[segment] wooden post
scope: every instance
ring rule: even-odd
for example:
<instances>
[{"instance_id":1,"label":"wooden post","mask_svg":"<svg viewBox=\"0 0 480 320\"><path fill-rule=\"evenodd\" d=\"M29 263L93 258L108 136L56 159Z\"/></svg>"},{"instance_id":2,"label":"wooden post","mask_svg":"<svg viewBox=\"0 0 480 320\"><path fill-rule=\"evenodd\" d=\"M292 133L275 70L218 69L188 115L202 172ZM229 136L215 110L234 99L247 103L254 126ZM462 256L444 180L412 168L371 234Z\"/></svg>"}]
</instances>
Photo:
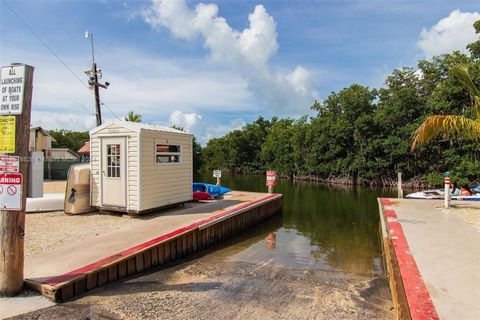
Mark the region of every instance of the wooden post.
<instances>
[{"instance_id":1,"label":"wooden post","mask_svg":"<svg viewBox=\"0 0 480 320\"><path fill-rule=\"evenodd\" d=\"M398 194L398 198L403 198L402 180L402 173L400 172L398 172L397 188Z\"/></svg>"},{"instance_id":2,"label":"wooden post","mask_svg":"<svg viewBox=\"0 0 480 320\"><path fill-rule=\"evenodd\" d=\"M26 197L28 190L28 173L29 143L31 112L32 84L34 67L25 64L25 73L23 103L23 110L22 114L16 116L16 126L15 155L20 156L20 166L19 171L23 176L22 199L21 197L22 210L16 211L0 210L0 295L12 296L21 292L23 288L24 274L24 245L25 217ZM22 65L20 64L11 64L14 65Z\"/></svg>"}]
</instances>

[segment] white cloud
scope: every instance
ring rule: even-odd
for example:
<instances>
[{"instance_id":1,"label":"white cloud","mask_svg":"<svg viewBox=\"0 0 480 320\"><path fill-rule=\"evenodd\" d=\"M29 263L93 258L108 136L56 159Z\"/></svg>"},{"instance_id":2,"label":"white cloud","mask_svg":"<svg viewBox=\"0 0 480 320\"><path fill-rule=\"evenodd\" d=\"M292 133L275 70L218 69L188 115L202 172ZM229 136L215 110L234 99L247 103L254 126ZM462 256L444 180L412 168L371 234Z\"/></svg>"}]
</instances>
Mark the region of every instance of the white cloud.
<instances>
[{"instance_id":1,"label":"white cloud","mask_svg":"<svg viewBox=\"0 0 480 320\"><path fill-rule=\"evenodd\" d=\"M257 5L254 10L249 16L249 26L241 32L233 29L224 18L218 15L218 5L199 3L194 9L190 9L185 1L153 0L150 6L144 13L144 20L154 28L165 27L177 38L189 40L199 37L204 40L204 47L209 49L211 60L234 69L247 80L249 90L255 94L263 106L267 106L274 113L299 114L305 112L318 96L312 86L308 70L300 66L290 73L285 73L273 70L269 64L269 60L277 51L279 46L277 42L276 24L274 20L262 5Z\"/></svg>"},{"instance_id":2,"label":"white cloud","mask_svg":"<svg viewBox=\"0 0 480 320\"><path fill-rule=\"evenodd\" d=\"M474 22L480 19L480 12L463 12L459 10L455 10L450 13L450 15L440 20L428 30L424 28L421 33L418 45L425 55L429 57L450 52L455 50L466 51L466 45L478 39L478 35L476 35L473 25Z\"/></svg>"},{"instance_id":3,"label":"white cloud","mask_svg":"<svg viewBox=\"0 0 480 320\"><path fill-rule=\"evenodd\" d=\"M240 118L225 122L221 122L220 119L206 119L199 114L195 113L187 113L177 110L171 113L168 123L161 123L161 124L170 126L175 125L183 128L188 132L194 134L200 144L205 145L210 139L223 136L233 130L239 130L246 124L244 120Z\"/></svg>"},{"instance_id":4,"label":"white cloud","mask_svg":"<svg viewBox=\"0 0 480 320\"><path fill-rule=\"evenodd\" d=\"M103 80L112 83L107 90L101 90L101 99L104 104L102 111L104 119L115 118L110 109L121 119L129 111L133 110L142 115L145 120L150 122L167 121L173 110L181 110L186 113L198 113L203 111L236 112L259 110L251 102L251 95L248 91L246 81L230 71L219 68L207 68L202 60L173 59L152 56L138 51L113 47L103 50L96 55L96 59L103 71ZM2 48L2 60L4 56L6 61L18 61L35 66L32 108L34 123L47 129L64 128L75 130L85 130L94 127L95 122L84 120L94 118L94 99L91 92L49 53L38 51L24 51L13 48ZM86 84L87 78L83 73L89 66L88 57L70 56L62 58L81 80Z\"/></svg>"},{"instance_id":5,"label":"white cloud","mask_svg":"<svg viewBox=\"0 0 480 320\"><path fill-rule=\"evenodd\" d=\"M61 129L86 131L91 129L95 127L96 120L95 116L91 115L91 116L74 113L58 112L32 111L32 116L31 123L33 127L39 126L47 130L57 129Z\"/></svg>"},{"instance_id":6,"label":"white cloud","mask_svg":"<svg viewBox=\"0 0 480 320\"><path fill-rule=\"evenodd\" d=\"M183 128L188 132L202 121L202 116L195 113L184 113L181 111L173 111L169 118L169 122L173 125Z\"/></svg>"}]
</instances>

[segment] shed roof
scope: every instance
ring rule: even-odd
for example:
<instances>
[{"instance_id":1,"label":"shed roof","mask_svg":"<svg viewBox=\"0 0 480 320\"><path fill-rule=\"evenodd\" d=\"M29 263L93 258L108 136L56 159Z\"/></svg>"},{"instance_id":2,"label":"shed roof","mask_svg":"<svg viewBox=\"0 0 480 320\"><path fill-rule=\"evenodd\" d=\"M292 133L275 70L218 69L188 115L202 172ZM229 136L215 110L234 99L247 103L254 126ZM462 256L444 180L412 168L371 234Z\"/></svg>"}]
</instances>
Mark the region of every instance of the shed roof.
<instances>
[{"instance_id":1,"label":"shed roof","mask_svg":"<svg viewBox=\"0 0 480 320\"><path fill-rule=\"evenodd\" d=\"M115 121L111 121L103 124L89 131L90 136L91 135L100 131L112 125L117 125L122 127L139 133L142 130L158 131L162 132L175 133L177 134L192 135L180 130L164 126L155 125L136 122L132 122L123 120L117 120Z\"/></svg>"},{"instance_id":2,"label":"shed roof","mask_svg":"<svg viewBox=\"0 0 480 320\"><path fill-rule=\"evenodd\" d=\"M45 136L50 137L52 140L52 142L56 142L56 139L50 135L47 131L42 128L43 127L37 126L39 127L32 127L31 126L30 131L35 131L33 132L37 131L41 133Z\"/></svg>"},{"instance_id":3,"label":"shed roof","mask_svg":"<svg viewBox=\"0 0 480 320\"><path fill-rule=\"evenodd\" d=\"M90 153L90 142L88 141L86 141L84 145L76 152L80 153Z\"/></svg>"}]
</instances>

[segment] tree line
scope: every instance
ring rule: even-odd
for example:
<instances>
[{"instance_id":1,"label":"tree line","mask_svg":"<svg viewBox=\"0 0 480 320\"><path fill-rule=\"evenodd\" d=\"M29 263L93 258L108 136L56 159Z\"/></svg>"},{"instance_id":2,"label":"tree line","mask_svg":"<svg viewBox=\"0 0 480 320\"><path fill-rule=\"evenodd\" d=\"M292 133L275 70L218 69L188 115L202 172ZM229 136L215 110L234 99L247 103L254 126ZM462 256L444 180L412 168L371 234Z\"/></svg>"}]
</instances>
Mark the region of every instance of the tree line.
<instances>
[{"instance_id":1,"label":"tree line","mask_svg":"<svg viewBox=\"0 0 480 320\"><path fill-rule=\"evenodd\" d=\"M444 172L449 171L454 180L463 183L480 179L480 39L466 46L470 54L465 54L458 51L418 62L417 68L405 67L395 70L385 78L383 87L376 89L355 83L337 92L332 92L324 101L314 101L311 106L313 116L306 115L298 119L272 117L269 121L261 116L241 129L233 131L222 137L211 139L203 149L194 138L193 149L194 171L219 169L246 174L264 174L265 170L274 169L281 177L339 183L389 186L396 183L397 172L402 172L407 185L441 185ZM74 132L66 130L56 130L49 133L56 139L53 147L68 147L75 151L88 139L88 132ZM141 115L130 112L124 120L141 122ZM467 82L458 75L459 66L466 69ZM411 146L413 139L427 141L433 139L431 143ZM473 24L478 34L480 30L480 20ZM463 135L470 139L455 139Z\"/></svg>"},{"instance_id":2,"label":"tree line","mask_svg":"<svg viewBox=\"0 0 480 320\"><path fill-rule=\"evenodd\" d=\"M380 185L393 185L400 170L404 175L404 179L412 186L424 184L436 185L441 183L445 171L451 172L453 178L461 183L478 179L480 175L480 145L477 140L463 140L443 135L436 137L432 143L421 145L412 150L412 139L416 129L431 115L461 115L467 118L475 118L472 97L467 89L452 72L452 66L467 65L474 84L480 88L480 51L478 43L469 44L470 55L458 51L418 62L417 68L403 67L392 72L386 79L382 88L377 89L355 84L337 92L333 92L322 102L315 101L311 107L315 115L295 119L274 117L270 120L260 117L240 130L235 130L220 138L211 139L201 151L202 168L206 170L222 169L237 173L263 173L268 169L274 169L281 177L353 184Z\"/></svg>"}]
</instances>

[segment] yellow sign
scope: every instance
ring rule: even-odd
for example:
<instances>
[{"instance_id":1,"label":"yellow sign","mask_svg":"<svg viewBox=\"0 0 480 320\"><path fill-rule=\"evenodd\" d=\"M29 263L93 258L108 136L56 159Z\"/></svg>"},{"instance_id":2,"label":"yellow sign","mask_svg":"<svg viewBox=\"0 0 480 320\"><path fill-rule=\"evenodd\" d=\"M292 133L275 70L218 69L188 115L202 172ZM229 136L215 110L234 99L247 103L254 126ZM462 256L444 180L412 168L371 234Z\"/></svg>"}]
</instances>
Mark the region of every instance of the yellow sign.
<instances>
[{"instance_id":1,"label":"yellow sign","mask_svg":"<svg viewBox=\"0 0 480 320\"><path fill-rule=\"evenodd\" d=\"M15 153L15 140L16 120L16 116L0 116L0 153Z\"/></svg>"}]
</instances>

